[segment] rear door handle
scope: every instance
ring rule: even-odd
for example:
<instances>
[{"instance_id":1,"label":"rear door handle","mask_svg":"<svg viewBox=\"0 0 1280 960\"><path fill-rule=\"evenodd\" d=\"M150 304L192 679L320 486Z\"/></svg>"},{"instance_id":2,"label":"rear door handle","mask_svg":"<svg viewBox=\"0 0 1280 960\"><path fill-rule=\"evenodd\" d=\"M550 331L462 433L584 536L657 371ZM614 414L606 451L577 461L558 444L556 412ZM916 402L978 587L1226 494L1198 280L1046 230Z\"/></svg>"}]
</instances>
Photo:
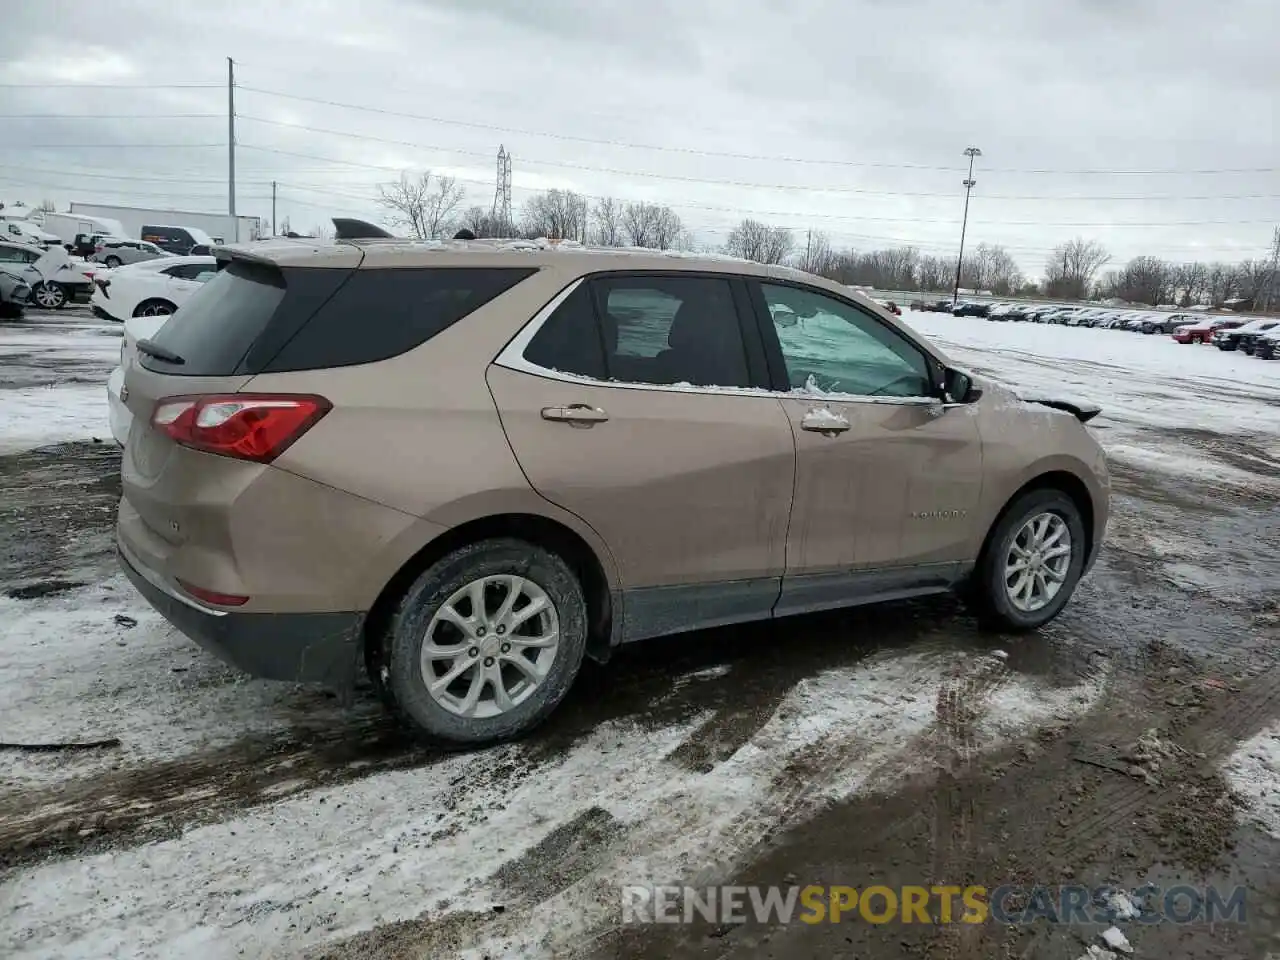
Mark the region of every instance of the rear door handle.
<instances>
[{"instance_id":1,"label":"rear door handle","mask_svg":"<svg viewBox=\"0 0 1280 960\"><path fill-rule=\"evenodd\" d=\"M567 422L576 426L590 426L596 423L605 422L609 419L604 410L587 404L573 404L566 406L548 407L541 409L541 416L544 420L562 422Z\"/></svg>"}]
</instances>

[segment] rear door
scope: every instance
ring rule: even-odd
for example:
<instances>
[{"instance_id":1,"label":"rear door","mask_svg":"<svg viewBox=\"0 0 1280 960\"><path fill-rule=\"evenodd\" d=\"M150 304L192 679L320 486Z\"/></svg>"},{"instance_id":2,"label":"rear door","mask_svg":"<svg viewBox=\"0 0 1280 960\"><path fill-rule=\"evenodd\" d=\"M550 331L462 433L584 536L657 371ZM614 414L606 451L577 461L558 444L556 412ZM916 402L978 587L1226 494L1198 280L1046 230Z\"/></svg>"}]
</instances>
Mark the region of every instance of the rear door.
<instances>
[{"instance_id":1,"label":"rear door","mask_svg":"<svg viewBox=\"0 0 1280 960\"><path fill-rule=\"evenodd\" d=\"M857 304L800 284L764 281L751 283L766 349L793 430L797 451L795 497L788 539L786 573L778 613L789 613L841 605L858 596L886 596L947 585L966 560L981 491L982 448L975 420L965 409L947 408L935 391L937 361L896 327Z\"/></svg>"},{"instance_id":2,"label":"rear door","mask_svg":"<svg viewBox=\"0 0 1280 960\"><path fill-rule=\"evenodd\" d=\"M623 637L630 639L768 616L779 593L794 475L794 443L786 414L770 391L757 331L743 322L749 309L744 282L721 275L644 273L608 275L573 283L538 315L489 368L488 381L513 450L533 487L546 499L575 514L597 531L615 555L624 591Z\"/></svg>"}]
</instances>

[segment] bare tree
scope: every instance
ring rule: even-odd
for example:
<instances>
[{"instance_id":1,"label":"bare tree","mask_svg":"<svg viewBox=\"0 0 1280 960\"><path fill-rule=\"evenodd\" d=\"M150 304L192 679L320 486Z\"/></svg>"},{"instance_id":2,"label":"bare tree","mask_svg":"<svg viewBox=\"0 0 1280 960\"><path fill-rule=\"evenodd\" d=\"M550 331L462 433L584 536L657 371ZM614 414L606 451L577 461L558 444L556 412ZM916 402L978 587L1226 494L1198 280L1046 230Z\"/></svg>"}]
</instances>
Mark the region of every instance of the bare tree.
<instances>
[{"instance_id":1,"label":"bare tree","mask_svg":"<svg viewBox=\"0 0 1280 960\"><path fill-rule=\"evenodd\" d=\"M962 285L978 290L990 290L1001 295L1007 295L1023 281L1016 262L1004 247L980 242L965 259L961 273Z\"/></svg>"},{"instance_id":2,"label":"bare tree","mask_svg":"<svg viewBox=\"0 0 1280 960\"><path fill-rule=\"evenodd\" d=\"M609 247L618 247L624 245L623 212L623 204L611 197L599 198L590 216L594 227L593 238L596 243Z\"/></svg>"},{"instance_id":3,"label":"bare tree","mask_svg":"<svg viewBox=\"0 0 1280 960\"><path fill-rule=\"evenodd\" d=\"M1109 288L1113 295L1127 301L1155 305L1168 302L1172 283L1172 267L1157 257L1149 256L1140 256L1132 259L1115 277Z\"/></svg>"},{"instance_id":4,"label":"bare tree","mask_svg":"<svg viewBox=\"0 0 1280 960\"><path fill-rule=\"evenodd\" d=\"M474 205L463 212L458 222L457 226L467 229L478 239L507 237L511 236L512 231L509 225L499 224L499 219L479 205Z\"/></svg>"},{"instance_id":5,"label":"bare tree","mask_svg":"<svg viewBox=\"0 0 1280 960\"><path fill-rule=\"evenodd\" d=\"M725 247L727 254L767 264L781 264L790 254L794 245L794 239L790 231L785 228L771 226L762 222L750 219L745 219L730 232Z\"/></svg>"},{"instance_id":6,"label":"bare tree","mask_svg":"<svg viewBox=\"0 0 1280 960\"><path fill-rule=\"evenodd\" d=\"M332 228L323 224L318 224L312 228L311 236L323 241L328 240L332 234Z\"/></svg>"},{"instance_id":7,"label":"bare tree","mask_svg":"<svg viewBox=\"0 0 1280 960\"><path fill-rule=\"evenodd\" d=\"M581 241L585 239L587 228L587 203L584 197L572 191L552 189L532 197L523 205L522 220L525 233L528 237Z\"/></svg>"},{"instance_id":8,"label":"bare tree","mask_svg":"<svg viewBox=\"0 0 1280 960\"><path fill-rule=\"evenodd\" d=\"M668 206L642 202L628 204L622 209L621 220L622 230L632 246L663 250L671 248L680 240L684 230L680 217Z\"/></svg>"},{"instance_id":9,"label":"bare tree","mask_svg":"<svg viewBox=\"0 0 1280 960\"><path fill-rule=\"evenodd\" d=\"M407 228L417 239L435 239L452 232L450 228L456 211L464 199L464 190L453 177L433 177L429 170L412 179L405 172L397 183L379 185L379 203L392 212L391 219L395 224Z\"/></svg>"},{"instance_id":10,"label":"bare tree","mask_svg":"<svg viewBox=\"0 0 1280 960\"><path fill-rule=\"evenodd\" d=\"M1234 267L1228 263L1216 262L1209 266L1205 287L1205 293L1210 306L1220 306L1236 296L1238 288L1238 276Z\"/></svg>"},{"instance_id":11,"label":"bare tree","mask_svg":"<svg viewBox=\"0 0 1280 960\"><path fill-rule=\"evenodd\" d=\"M1045 269L1045 292L1050 296L1084 300L1089 293L1095 273L1112 258L1103 246L1095 241L1078 238L1054 248Z\"/></svg>"},{"instance_id":12,"label":"bare tree","mask_svg":"<svg viewBox=\"0 0 1280 960\"><path fill-rule=\"evenodd\" d=\"M924 291L940 291L948 288L953 278L953 264L949 259L930 255L920 256L917 268L917 288Z\"/></svg>"},{"instance_id":13,"label":"bare tree","mask_svg":"<svg viewBox=\"0 0 1280 960\"><path fill-rule=\"evenodd\" d=\"M810 231L806 234L804 251L801 256L798 264L800 269L815 275L828 276L834 273L837 261L837 256L831 245L827 236L821 232Z\"/></svg>"},{"instance_id":14,"label":"bare tree","mask_svg":"<svg viewBox=\"0 0 1280 960\"><path fill-rule=\"evenodd\" d=\"M1274 231L1265 284L1261 289L1259 310L1265 311L1269 309L1273 300L1280 292L1280 248L1280 226L1277 226Z\"/></svg>"},{"instance_id":15,"label":"bare tree","mask_svg":"<svg viewBox=\"0 0 1280 960\"><path fill-rule=\"evenodd\" d=\"M1204 264L1199 262L1190 262L1175 266L1172 273L1173 287L1177 302L1184 307L1199 303L1203 290L1208 278L1208 270Z\"/></svg>"}]
</instances>

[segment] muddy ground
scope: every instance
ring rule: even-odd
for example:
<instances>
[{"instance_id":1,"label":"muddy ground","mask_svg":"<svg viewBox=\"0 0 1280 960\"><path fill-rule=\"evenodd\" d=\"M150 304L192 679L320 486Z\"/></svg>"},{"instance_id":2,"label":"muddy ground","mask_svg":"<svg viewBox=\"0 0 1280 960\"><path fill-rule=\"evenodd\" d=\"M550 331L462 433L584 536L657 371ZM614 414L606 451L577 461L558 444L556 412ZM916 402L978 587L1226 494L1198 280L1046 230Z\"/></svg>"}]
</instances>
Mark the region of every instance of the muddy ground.
<instances>
[{"instance_id":1,"label":"muddy ground","mask_svg":"<svg viewBox=\"0 0 1280 960\"><path fill-rule=\"evenodd\" d=\"M1262 958L1280 947L1280 843L1257 826L1221 776L1221 763L1240 744L1280 719L1280 592L1280 504L1263 486L1230 488L1125 465L1114 465L1114 518L1102 558L1061 617L1038 635L1022 638L983 634L954 599L940 598L667 639L624 650L606 667L590 667L550 723L521 745L494 751L484 774L490 787L529 782L609 720L654 730L696 720L696 728L666 759L694 775L709 775L754 739L801 680L885 653L971 650L975 667L939 694L928 731L914 743L929 756L889 787L830 802L805 791L836 758L820 749L799 753L784 770L792 805L760 835L743 833L742 847L707 864L701 881L747 884L984 884L1245 885L1249 912L1246 924L1157 925L1128 930L1139 957ZM292 687L271 704L278 724L205 749L126 764L105 757L87 776L0 779L0 883L20 885L26 870L89 855L134 849L323 787L348 785L384 772L448 766L452 759L417 747L388 722L366 690L346 705L322 691ZM118 491L118 453L110 443L61 443L0 458L0 596L29 603L106 583L103 608L115 614L121 648L139 619L115 595L111 531ZM722 958L902 957L1075 959L1099 930L1038 922L1028 927L850 923L836 925L610 926L589 931L568 954L587 958ZM490 878L507 910L551 900L616 853L627 826L596 806L507 863ZM975 722L1010 677L1030 676L1052 689L1106 675L1105 692L1088 710L987 751L975 749ZM478 939L492 918L486 912L426 910L421 915L313 946L312 957L449 957ZM1274 441L1190 429L1165 431L1168 439L1266 481L1280 476ZM192 695L211 687L235 697L242 679L191 652ZM443 811L485 785L470 776L440 802ZM682 878L637 876L633 882L671 882ZM858 751L856 736L839 749Z\"/></svg>"}]
</instances>

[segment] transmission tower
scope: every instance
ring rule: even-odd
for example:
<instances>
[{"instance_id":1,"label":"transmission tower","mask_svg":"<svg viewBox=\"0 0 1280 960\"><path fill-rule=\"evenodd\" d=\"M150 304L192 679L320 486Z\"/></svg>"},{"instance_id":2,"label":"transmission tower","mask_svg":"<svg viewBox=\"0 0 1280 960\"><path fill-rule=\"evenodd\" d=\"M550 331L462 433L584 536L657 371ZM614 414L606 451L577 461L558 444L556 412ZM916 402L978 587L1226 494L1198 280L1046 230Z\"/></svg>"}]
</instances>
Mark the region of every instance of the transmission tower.
<instances>
[{"instance_id":1,"label":"transmission tower","mask_svg":"<svg viewBox=\"0 0 1280 960\"><path fill-rule=\"evenodd\" d=\"M501 144L497 157L495 192L491 217L502 233L507 233L512 223L512 160L511 155Z\"/></svg>"}]
</instances>

